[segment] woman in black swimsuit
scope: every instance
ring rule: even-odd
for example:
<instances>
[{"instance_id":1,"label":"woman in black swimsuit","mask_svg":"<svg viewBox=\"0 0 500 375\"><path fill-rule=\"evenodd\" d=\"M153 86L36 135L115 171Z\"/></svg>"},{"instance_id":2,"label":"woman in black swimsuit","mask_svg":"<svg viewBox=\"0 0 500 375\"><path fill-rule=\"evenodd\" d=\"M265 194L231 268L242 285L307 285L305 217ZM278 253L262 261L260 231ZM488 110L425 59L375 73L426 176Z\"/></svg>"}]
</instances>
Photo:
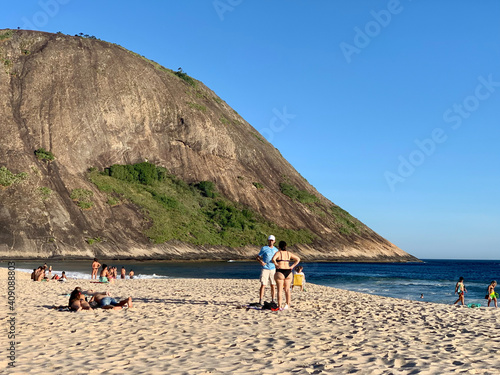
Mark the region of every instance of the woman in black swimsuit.
<instances>
[{"instance_id":1,"label":"woman in black swimsuit","mask_svg":"<svg viewBox=\"0 0 500 375\"><path fill-rule=\"evenodd\" d=\"M273 257L272 260L276 267L275 280L277 284L278 298L278 306L282 309L288 309L291 303L291 294L290 290L292 278L292 270L301 262L299 257L286 250L287 245L285 241L280 241L278 246L279 250ZM282 299L283 289L285 290L286 304L282 307ZM295 261L291 267L290 265L290 261Z\"/></svg>"}]
</instances>

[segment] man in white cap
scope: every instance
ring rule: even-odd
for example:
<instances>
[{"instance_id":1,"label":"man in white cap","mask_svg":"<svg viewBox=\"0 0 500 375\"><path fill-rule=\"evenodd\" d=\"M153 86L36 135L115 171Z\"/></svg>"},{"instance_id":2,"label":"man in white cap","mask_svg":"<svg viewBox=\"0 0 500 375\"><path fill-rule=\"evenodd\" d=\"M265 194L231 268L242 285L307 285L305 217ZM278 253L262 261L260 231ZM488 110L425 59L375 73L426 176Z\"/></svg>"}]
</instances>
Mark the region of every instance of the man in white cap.
<instances>
[{"instance_id":1,"label":"man in white cap","mask_svg":"<svg viewBox=\"0 0 500 375\"><path fill-rule=\"evenodd\" d=\"M260 263L262 267L260 279L261 284L260 289L259 304L262 305L265 292L265 288L270 282L271 288L271 296L273 302L275 298L275 289L276 283L274 278L275 272L275 264L271 261L274 255L277 251L277 248L274 247L275 239L275 235L270 235L268 238L268 245L262 247L256 259Z\"/></svg>"}]
</instances>

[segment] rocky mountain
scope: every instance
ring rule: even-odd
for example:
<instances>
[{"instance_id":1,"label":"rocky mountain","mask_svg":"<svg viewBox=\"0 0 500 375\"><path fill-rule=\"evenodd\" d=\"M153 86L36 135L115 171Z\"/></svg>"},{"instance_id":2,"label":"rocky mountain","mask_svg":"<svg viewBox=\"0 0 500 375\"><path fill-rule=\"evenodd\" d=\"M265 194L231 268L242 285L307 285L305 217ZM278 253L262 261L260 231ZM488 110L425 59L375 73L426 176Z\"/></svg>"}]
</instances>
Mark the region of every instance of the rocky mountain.
<instances>
[{"instance_id":1,"label":"rocky mountain","mask_svg":"<svg viewBox=\"0 0 500 375\"><path fill-rule=\"evenodd\" d=\"M0 30L0 258L89 258L200 259L249 259L259 250L255 240L228 247L225 242L202 243L196 232L178 233L162 243L152 239L148 231L155 224L151 209L141 205L140 200L128 197L124 187L107 189L92 179L115 165L129 165L146 162L165 169L178 184L185 184L187 191L201 182L209 181L221 197L249 215L289 233L307 233L304 240L297 240L291 248L307 260L331 260L412 261L416 259L377 234L324 197L300 175L265 138L206 86L181 71L173 71L117 45L87 37L20 30ZM141 194L169 200L169 195L146 190ZM226 230L204 209L203 214L220 231ZM181 212L187 203L176 197L176 209ZM83 191L90 196L88 205L79 204L86 199L76 196ZM267 233L261 230L261 244L265 243ZM181 225L189 227L191 218ZM245 236L244 224L239 234Z\"/></svg>"}]
</instances>

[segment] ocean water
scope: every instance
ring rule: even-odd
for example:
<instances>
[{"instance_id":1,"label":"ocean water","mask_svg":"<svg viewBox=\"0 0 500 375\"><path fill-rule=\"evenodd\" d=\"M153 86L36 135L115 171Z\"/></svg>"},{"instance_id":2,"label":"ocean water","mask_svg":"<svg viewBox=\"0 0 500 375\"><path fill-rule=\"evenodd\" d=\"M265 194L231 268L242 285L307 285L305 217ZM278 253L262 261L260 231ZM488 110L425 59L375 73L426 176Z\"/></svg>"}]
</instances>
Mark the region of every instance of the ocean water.
<instances>
[{"instance_id":1,"label":"ocean water","mask_svg":"<svg viewBox=\"0 0 500 375\"><path fill-rule=\"evenodd\" d=\"M307 282L374 295L375 299L377 295L410 300L450 304L456 301L457 297L454 293L456 283L460 276L464 277L467 290L465 297L466 303L479 303L486 306L485 296L487 287L492 280L500 280L500 261L486 260L436 260L432 259L417 263L302 263ZM137 278L231 278L258 279L261 270L258 262L173 262L151 261L108 261L108 265L116 266L119 274L122 265L128 270L133 269ZM47 261L53 268L53 274L59 274L64 270L69 278L90 279L91 261ZM16 269L29 272L45 262L41 261L16 261ZM249 291L249 302L256 298L258 291ZM6 261L1 261L0 266L6 268Z\"/></svg>"}]
</instances>

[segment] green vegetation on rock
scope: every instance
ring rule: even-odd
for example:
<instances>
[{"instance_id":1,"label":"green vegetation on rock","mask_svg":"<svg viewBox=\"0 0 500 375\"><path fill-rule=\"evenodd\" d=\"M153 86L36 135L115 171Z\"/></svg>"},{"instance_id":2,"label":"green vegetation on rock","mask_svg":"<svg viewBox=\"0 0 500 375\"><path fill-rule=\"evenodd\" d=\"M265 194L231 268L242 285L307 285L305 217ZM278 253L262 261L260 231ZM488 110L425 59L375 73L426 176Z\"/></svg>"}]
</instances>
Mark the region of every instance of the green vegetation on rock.
<instances>
[{"instance_id":1,"label":"green vegetation on rock","mask_svg":"<svg viewBox=\"0 0 500 375\"><path fill-rule=\"evenodd\" d=\"M0 41L2 41L11 38L13 34L13 31L11 30L4 30L4 31L0 33Z\"/></svg>"},{"instance_id":2,"label":"green vegetation on rock","mask_svg":"<svg viewBox=\"0 0 500 375\"><path fill-rule=\"evenodd\" d=\"M29 176L26 172L22 172L18 174L15 174L10 171L5 167L0 167L0 185L6 187L20 182L24 180Z\"/></svg>"},{"instance_id":3,"label":"green vegetation on rock","mask_svg":"<svg viewBox=\"0 0 500 375\"><path fill-rule=\"evenodd\" d=\"M103 239L99 237L93 237L95 238L90 238L86 239L86 241L89 245L93 245L94 243L98 243L103 242Z\"/></svg>"},{"instance_id":4,"label":"green vegetation on rock","mask_svg":"<svg viewBox=\"0 0 500 375\"><path fill-rule=\"evenodd\" d=\"M43 148L40 148L36 150L35 149L34 153L38 160L53 161L55 158L54 154L52 152L48 151Z\"/></svg>"},{"instance_id":5,"label":"green vegetation on rock","mask_svg":"<svg viewBox=\"0 0 500 375\"><path fill-rule=\"evenodd\" d=\"M188 106L194 109L199 110L203 112L205 112L207 111L207 107L203 105L197 103L189 102L188 101Z\"/></svg>"},{"instance_id":6,"label":"green vegetation on rock","mask_svg":"<svg viewBox=\"0 0 500 375\"><path fill-rule=\"evenodd\" d=\"M51 197L52 191L50 188L46 187L40 187L39 190L41 197L44 202L46 200Z\"/></svg>"},{"instance_id":7,"label":"green vegetation on rock","mask_svg":"<svg viewBox=\"0 0 500 375\"><path fill-rule=\"evenodd\" d=\"M280 188L281 192L295 201L298 201L302 203L310 203L319 202L319 199L315 195L311 194L304 190L300 190L293 185L286 183L280 183Z\"/></svg>"},{"instance_id":8,"label":"green vegetation on rock","mask_svg":"<svg viewBox=\"0 0 500 375\"><path fill-rule=\"evenodd\" d=\"M102 191L113 194L140 207L149 221L144 233L155 243L161 243L172 240L177 240L196 245L218 245L234 247L249 245L261 245L269 233L274 233L277 237L285 239L291 245L299 243L311 243L315 237L309 230L293 230L282 228L268 221L249 209L230 201L217 192L215 184L210 181L202 181L196 184L188 184L174 175L168 173L164 167L160 170L166 173L161 178L149 180L149 184L142 183L138 175L135 180L130 179L130 175L118 174L113 175L111 166L103 172L93 171L88 174L90 180ZM124 170L128 171L136 170L138 164L133 165L113 166L113 171ZM160 168L150 164L149 168L143 165L140 169L151 171Z\"/></svg>"},{"instance_id":9,"label":"green vegetation on rock","mask_svg":"<svg viewBox=\"0 0 500 375\"><path fill-rule=\"evenodd\" d=\"M84 210L92 208L94 204L92 201L93 193L92 191L80 188L78 188L71 191L70 197L72 200L76 202L77 206Z\"/></svg>"},{"instance_id":10,"label":"green vegetation on rock","mask_svg":"<svg viewBox=\"0 0 500 375\"><path fill-rule=\"evenodd\" d=\"M182 69L183 68L178 68L178 71L174 72L174 74L186 82L190 85L194 87L196 86L196 81L191 77L185 73Z\"/></svg>"},{"instance_id":11,"label":"green vegetation on rock","mask_svg":"<svg viewBox=\"0 0 500 375\"><path fill-rule=\"evenodd\" d=\"M348 235L353 233L360 234L362 226L360 222L346 211L341 208L342 207L336 206L332 206L331 211L336 221L340 226L339 231L343 234Z\"/></svg>"}]
</instances>

